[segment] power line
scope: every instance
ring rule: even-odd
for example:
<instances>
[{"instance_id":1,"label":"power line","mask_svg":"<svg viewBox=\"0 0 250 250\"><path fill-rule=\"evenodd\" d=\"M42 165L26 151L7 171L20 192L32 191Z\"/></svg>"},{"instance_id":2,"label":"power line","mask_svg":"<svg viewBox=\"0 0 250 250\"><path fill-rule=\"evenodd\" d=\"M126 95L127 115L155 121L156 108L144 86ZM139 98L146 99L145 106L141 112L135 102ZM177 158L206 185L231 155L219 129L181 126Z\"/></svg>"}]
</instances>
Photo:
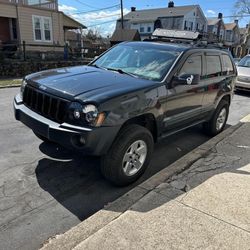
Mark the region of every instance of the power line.
<instances>
[{"instance_id":1,"label":"power line","mask_svg":"<svg viewBox=\"0 0 250 250\"><path fill-rule=\"evenodd\" d=\"M87 28L92 27L93 27L97 26L102 25L113 22L116 22L118 20L109 20L111 21L107 21L99 23L92 25L88 25Z\"/></svg>"},{"instance_id":2,"label":"power line","mask_svg":"<svg viewBox=\"0 0 250 250\"><path fill-rule=\"evenodd\" d=\"M223 18L239 18L246 17L250 17L250 14L245 14L247 15L237 15L227 16L223 16ZM213 16L209 17L206 18L218 18L215 16L211 17Z\"/></svg>"},{"instance_id":3,"label":"power line","mask_svg":"<svg viewBox=\"0 0 250 250\"><path fill-rule=\"evenodd\" d=\"M83 2L79 0L74 0L79 3L80 3L80 4L90 8L97 9L99 8L97 7L95 7L91 5L84 3Z\"/></svg>"},{"instance_id":4,"label":"power line","mask_svg":"<svg viewBox=\"0 0 250 250\"><path fill-rule=\"evenodd\" d=\"M108 18L111 17L120 16L120 12L119 14L115 14L104 16L94 18L95 20ZM81 18L84 20L88 20L88 18L83 18L85 17ZM72 14L70 16L74 17Z\"/></svg>"},{"instance_id":5,"label":"power line","mask_svg":"<svg viewBox=\"0 0 250 250\"><path fill-rule=\"evenodd\" d=\"M120 4L116 4L118 5L108 6L110 7L101 8L93 10L87 11L83 11L72 13L75 14L85 14L89 13L96 12L103 10L111 9L115 8L120 7Z\"/></svg>"}]
</instances>

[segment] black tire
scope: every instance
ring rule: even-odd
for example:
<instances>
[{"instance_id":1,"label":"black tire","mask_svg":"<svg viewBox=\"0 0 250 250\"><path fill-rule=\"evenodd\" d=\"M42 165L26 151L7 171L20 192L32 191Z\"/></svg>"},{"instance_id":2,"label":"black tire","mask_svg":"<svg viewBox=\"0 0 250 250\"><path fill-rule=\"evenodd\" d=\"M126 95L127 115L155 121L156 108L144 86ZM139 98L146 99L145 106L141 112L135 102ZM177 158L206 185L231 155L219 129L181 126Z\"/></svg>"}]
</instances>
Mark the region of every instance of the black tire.
<instances>
[{"instance_id":1,"label":"black tire","mask_svg":"<svg viewBox=\"0 0 250 250\"><path fill-rule=\"evenodd\" d=\"M221 100L221 101L217 107L211 119L203 124L203 128L205 133L211 136L214 136L220 133L224 130L228 118L229 110L229 105L228 101L224 100ZM218 118L220 114L223 109L227 110L226 111L226 117L224 122L221 128L218 129L216 126L216 123Z\"/></svg>"},{"instance_id":2,"label":"black tire","mask_svg":"<svg viewBox=\"0 0 250 250\"><path fill-rule=\"evenodd\" d=\"M150 162L153 151L154 143L152 135L149 130L141 126L132 124L125 127L121 130L110 149L107 155L103 156L101 162L101 169L102 173L105 177L107 179L117 186L125 186L131 183L136 181L145 171ZM129 149L132 144L137 142L142 141L146 147L146 154L144 162L140 169L134 174L130 176L126 174L123 165L123 160Z\"/></svg>"},{"instance_id":3,"label":"black tire","mask_svg":"<svg viewBox=\"0 0 250 250\"><path fill-rule=\"evenodd\" d=\"M33 131L36 136L41 140L45 142L51 142L49 139Z\"/></svg>"}]
</instances>

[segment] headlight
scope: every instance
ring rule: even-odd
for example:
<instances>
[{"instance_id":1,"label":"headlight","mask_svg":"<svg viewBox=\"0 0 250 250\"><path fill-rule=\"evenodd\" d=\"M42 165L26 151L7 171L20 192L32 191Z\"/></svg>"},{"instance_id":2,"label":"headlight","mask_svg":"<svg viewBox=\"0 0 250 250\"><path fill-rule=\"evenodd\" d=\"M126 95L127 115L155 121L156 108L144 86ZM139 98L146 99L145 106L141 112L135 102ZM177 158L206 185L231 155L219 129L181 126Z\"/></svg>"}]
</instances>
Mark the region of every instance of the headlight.
<instances>
[{"instance_id":1,"label":"headlight","mask_svg":"<svg viewBox=\"0 0 250 250\"><path fill-rule=\"evenodd\" d=\"M22 82L20 90L21 97L23 97L24 90L26 85L27 85L27 81L24 79Z\"/></svg>"},{"instance_id":2,"label":"headlight","mask_svg":"<svg viewBox=\"0 0 250 250\"><path fill-rule=\"evenodd\" d=\"M78 124L82 124L82 123L97 127L101 126L105 118L105 113L101 112L100 114L96 106L91 104L85 105L84 106L77 102L73 102L72 104L71 102L70 108L69 117L71 121L73 121Z\"/></svg>"},{"instance_id":3,"label":"headlight","mask_svg":"<svg viewBox=\"0 0 250 250\"><path fill-rule=\"evenodd\" d=\"M89 123L93 123L96 119L98 116L98 112L97 108L93 105L89 104L91 105L87 105L83 107L82 112L84 113L86 121Z\"/></svg>"}]
</instances>

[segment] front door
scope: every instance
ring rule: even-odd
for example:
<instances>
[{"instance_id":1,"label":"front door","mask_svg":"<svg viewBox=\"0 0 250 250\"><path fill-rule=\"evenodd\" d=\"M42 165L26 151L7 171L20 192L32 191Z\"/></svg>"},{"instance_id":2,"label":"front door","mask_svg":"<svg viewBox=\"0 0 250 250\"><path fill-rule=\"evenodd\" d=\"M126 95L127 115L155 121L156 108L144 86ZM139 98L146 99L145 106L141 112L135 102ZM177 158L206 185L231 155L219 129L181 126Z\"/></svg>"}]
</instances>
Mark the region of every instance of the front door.
<instances>
[{"instance_id":1,"label":"front door","mask_svg":"<svg viewBox=\"0 0 250 250\"><path fill-rule=\"evenodd\" d=\"M166 131L179 129L185 127L198 121L201 115L202 109L202 103L204 94L204 90L202 86L204 71L203 67L204 63L203 62L204 58L202 53L194 53L187 57L183 64L177 71L175 75L175 78L181 77L183 75L199 75L200 77L198 84L193 84L188 81L185 83L179 83L175 81L174 86L171 83L168 87L164 119L164 127Z\"/></svg>"}]
</instances>

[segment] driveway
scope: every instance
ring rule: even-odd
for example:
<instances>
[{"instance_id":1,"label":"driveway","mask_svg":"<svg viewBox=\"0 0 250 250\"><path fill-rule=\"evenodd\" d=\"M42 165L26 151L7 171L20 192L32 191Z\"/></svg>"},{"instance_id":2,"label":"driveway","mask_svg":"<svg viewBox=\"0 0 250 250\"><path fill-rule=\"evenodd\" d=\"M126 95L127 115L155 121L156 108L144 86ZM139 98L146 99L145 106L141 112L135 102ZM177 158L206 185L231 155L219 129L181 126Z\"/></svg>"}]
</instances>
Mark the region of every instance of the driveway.
<instances>
[{"instance_id":1,"label":"driveway","mask_svg":"<svg viewBox=\"0 0 250 250\"><path fill-rule=\"evenodd\" d=\"M123 188L114 187L102 177L99 168L99 159L81 156L54 144L42 142L27 128L13 118L12 102L14 95L20 90L17 88L0 90L0 169L1 173L0 178L0 243L1 249L37 249L50 237L66 231L88 217L138 184ZM149 168L139 182L143 181L209 139L210 138L204 135L199 126L169 137L155 146L155 151ZM250 113L250 95L235 95L230 112L229 125L235 124L244 116Z\"/></svg>"}]
</instances>

